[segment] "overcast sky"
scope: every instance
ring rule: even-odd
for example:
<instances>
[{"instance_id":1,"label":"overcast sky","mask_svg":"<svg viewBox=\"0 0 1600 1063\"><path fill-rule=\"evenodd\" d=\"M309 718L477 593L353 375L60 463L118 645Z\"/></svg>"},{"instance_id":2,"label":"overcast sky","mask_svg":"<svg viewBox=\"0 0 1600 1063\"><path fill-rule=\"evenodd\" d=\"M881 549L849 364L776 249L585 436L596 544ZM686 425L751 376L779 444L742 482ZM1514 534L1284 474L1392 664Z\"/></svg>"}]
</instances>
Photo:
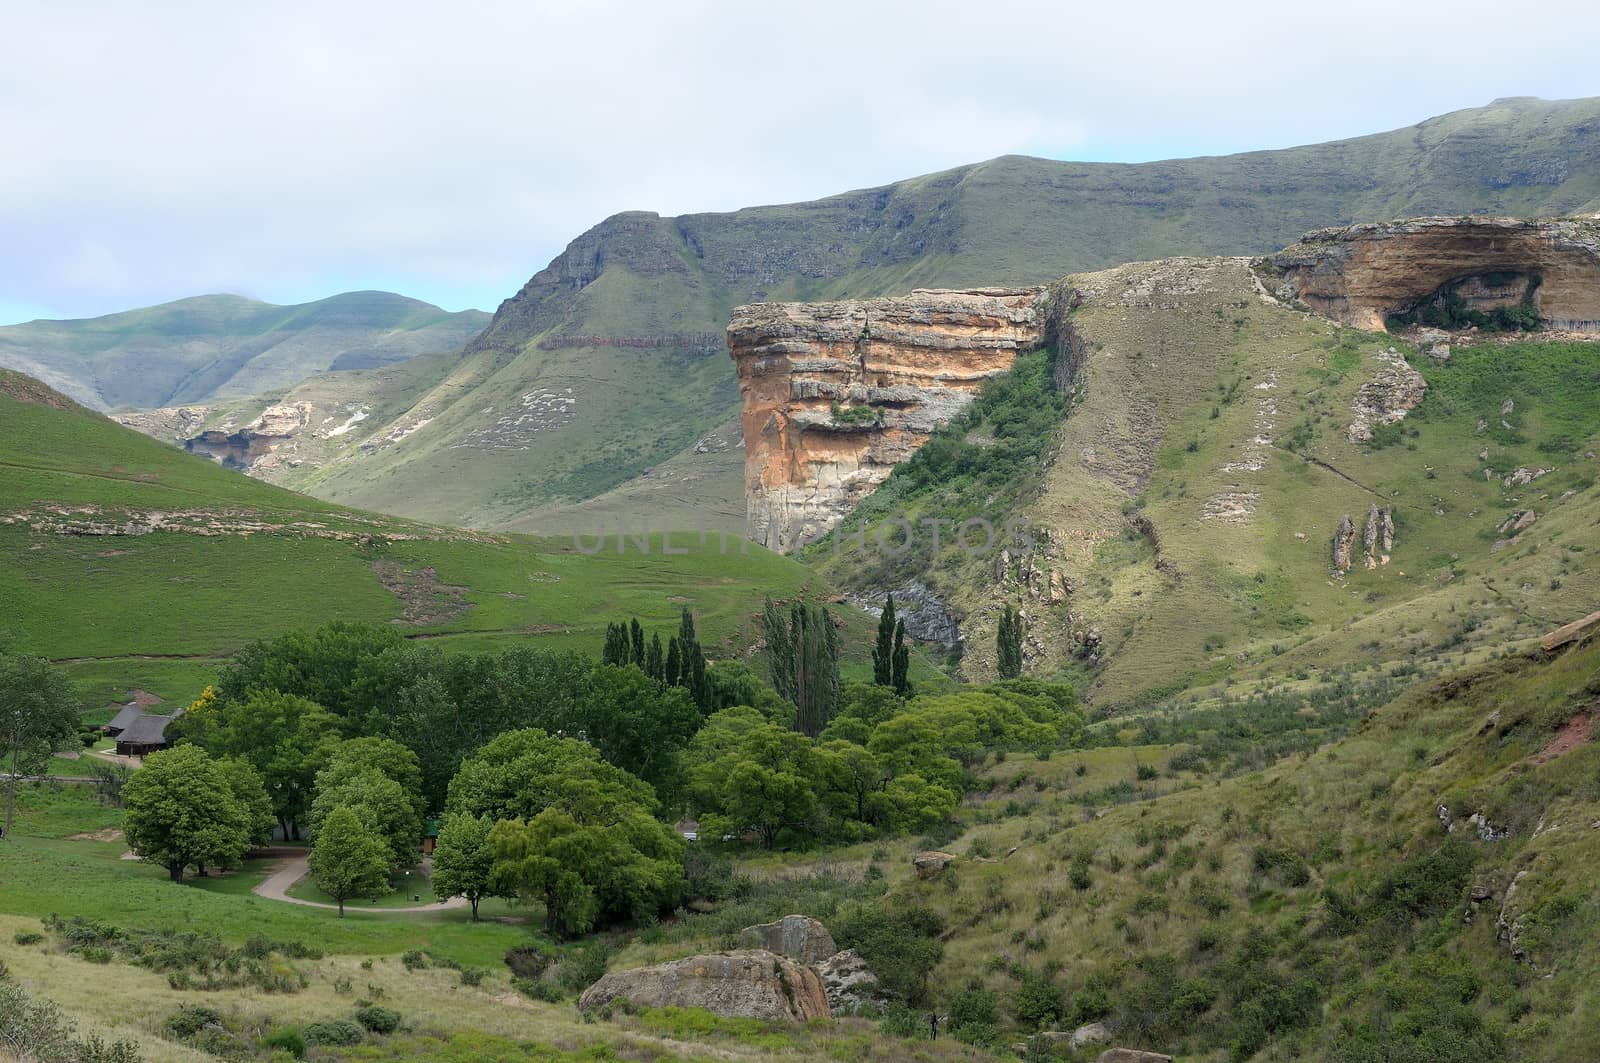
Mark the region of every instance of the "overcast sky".
<instances>
[{"instance_id":1,"label":"overcast sky","mask_svg":"<svg viewBox=\"0 0 1600 1063\"><path fill-rule=\"evenodd\" d=\"M1123 162L1284 146L1376 132L1511 94L1564 98L1600 94L1600 4L1585 0L1480 3L1475 0L1361 0L1312 6L1191 0L1130 3L915 2L595 2L312 4L18 2L7 4L0 40L0 321L99 314L205 292L230 291L285 303L361 288L391 289L447 306L492 309L585 228L623 208L676 214L812 198L1009 153Z\"/></svg>"}]
</instances>

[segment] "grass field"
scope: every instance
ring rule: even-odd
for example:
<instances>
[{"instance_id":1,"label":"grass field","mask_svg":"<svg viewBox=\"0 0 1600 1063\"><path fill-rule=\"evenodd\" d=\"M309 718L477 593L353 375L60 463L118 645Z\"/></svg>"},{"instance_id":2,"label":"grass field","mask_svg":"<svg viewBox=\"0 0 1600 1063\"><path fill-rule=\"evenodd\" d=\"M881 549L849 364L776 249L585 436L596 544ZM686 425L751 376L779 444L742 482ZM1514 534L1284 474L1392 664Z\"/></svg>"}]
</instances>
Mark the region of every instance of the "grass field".
<instances>
[{"instance_id":1,"label":"grass field","mask_svg":"<svg viewBox=\"0 0 1600 1063\"><path fill-rule=\"evenodd\" d=\"M179 704L195 697L223 659L253 639L340 619L396 624L408 637L437 641L447 649L481 651L528 642L598 655L607 622L637 616L650 630L674 629L684 606L695 612L708 654L715 659L741 659L754 642L753 628L763 597L829 596L824 582L804 567L733 536L653 533L544 539L464 533L333 506L253 480L152 440L64 402L13 375L0 378L0 524L0 621L17 649L49 657L68 669L91 709L98 710L140 688ZM847 626L845 671L858 674L866 668L872 617L841 608ZM919 660L918 674L932 682L936 673ZM183 530L150 530L160 518Z\"/></svg>"}]
</instances>

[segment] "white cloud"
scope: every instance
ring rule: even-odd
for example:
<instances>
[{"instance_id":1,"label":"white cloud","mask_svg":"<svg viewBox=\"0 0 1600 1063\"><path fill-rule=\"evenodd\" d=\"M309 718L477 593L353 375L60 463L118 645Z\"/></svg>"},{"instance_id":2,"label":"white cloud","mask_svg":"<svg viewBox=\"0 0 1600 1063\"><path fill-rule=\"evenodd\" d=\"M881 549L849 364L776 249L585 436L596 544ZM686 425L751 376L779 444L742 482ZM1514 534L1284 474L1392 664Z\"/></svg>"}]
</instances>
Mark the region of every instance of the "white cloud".
<instances>
[{"instance_id":1,"label":"white cloud","mask_svg":"<svg viewBox=\"0 0 1600 1063\"><path fill-rule=\"evenodd\" d=\"M1503 95L1579 96L1596 92L1591 42L1600 36L1600 9L1578 1L1522 5L1516 23L1541 30L1539 47L1464 53L1459 34L1503 23L1506 9L1476 0L1360 1L1303 12L1251 3L1155 2L1131 5L813 0L805 4L595 2L194 5L62 3L11 8L0 56L0 300L73 315L227 288L285 301L380 284L451 305L493 306L581 231L615 210L701 211L808 198L1008 153L1127 159L1294 144L1376 131Z\"/></svg>"}]
</instances>

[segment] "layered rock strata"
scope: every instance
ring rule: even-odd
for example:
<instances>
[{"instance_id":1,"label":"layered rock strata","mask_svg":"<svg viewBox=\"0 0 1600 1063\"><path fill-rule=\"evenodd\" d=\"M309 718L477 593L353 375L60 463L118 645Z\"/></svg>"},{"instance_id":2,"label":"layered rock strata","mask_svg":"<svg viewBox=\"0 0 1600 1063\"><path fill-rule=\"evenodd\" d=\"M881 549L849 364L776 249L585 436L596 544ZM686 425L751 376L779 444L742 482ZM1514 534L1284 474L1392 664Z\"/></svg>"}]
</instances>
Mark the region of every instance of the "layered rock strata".
<instances>
[{"instance_id":1,"label":"layered rock strata","mask_svg":"<svg viewBox=\"0 0 1600 1063\"><path fill-rule=\"evenodd\" d=\"M698 1007L726 1017L797 1021L832 1017L829 999L821 977L810 967L766 950L741 950L721 954L697 956L643 968L608 973L582 993L577 1007L586 1012L621 998L643 1007Z\"/></svg>"},{"instance_id":2,"label":"layered rock strata","mask_svg":"<svg viewBox=\"0 0 1600 1063\"><path fill-rule=\"evenodd\" d=\"M1427 218L1317 230L1291 247L1258 263L1258 269L1281 300L1300 303L1345 325L1381 331L1388 315L1412 313L1432 302L1450 297L1463 309L1489 311L1530 302L1542 325L1570 331L1600 332L1600 218L1531 221L1475 218Z\"/></svg>"},{"instance_id":3,"label":"layered rock strata","mask_svg":"<svg viewBox=\"0 0 1600 1063\"><path fill-rule=\"evenodd\" d=\"M1019 353L1040 343L1043 318L1040 287L1023 289L918 290L905 297L815 304L763 303L737 308L726 331L744 402L743 431L746 448L747 534L757 542L782 553L826 532L940 428L960 413L972 400L983 380L1007 371Z\"/></svg>"}]
</instances>

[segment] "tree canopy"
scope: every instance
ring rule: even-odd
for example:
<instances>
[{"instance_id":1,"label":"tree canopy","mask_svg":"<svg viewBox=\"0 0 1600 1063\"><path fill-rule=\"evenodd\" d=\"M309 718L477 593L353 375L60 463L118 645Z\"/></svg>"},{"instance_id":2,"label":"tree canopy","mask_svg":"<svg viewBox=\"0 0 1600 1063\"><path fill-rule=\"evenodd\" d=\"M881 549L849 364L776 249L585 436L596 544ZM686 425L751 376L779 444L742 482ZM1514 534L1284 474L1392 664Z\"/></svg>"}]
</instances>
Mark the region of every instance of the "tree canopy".
<instances>
[{"instance_id":1,"label":"tree canopy","mask_svg":"<svg viewBox=\"0 0 1600 1063\"><path fill-rule=\"evenodd\" d=\"M382 837L363 822L355 809L341 805L329 814L318 832L308 860L309 870L318 887L336 900L341 919L346 901L352 899L377 899L389 893L390 849Z\"/></svg>"},{"instance_id":2,"label":"tree canopy","mask_svg":"<svg viewBox=\"0 0 1600 1063\"><path fill-rule=\"evenodd\" d=\"M15 792L18 775L41 774L54 752L68 746L74 739L79 717L79 704L64 676L42 658L12 655L0 650L0 762L7 773L7 806L2 836L9 837L14 820Z\"/></svg>"},{"instance_id":3,"label":"tree canopy","mask_svg":"<svg viewBox=\"0 0 1600 1063\"><path fill-rule=\"evenodd\" d=\"M250 769L242 763L225 768L196 745L184 745L151 754L125 784L121 795L126 809L124 833L131 849L143 859L165 867L174 881L181 879L184 869L190 866L232 866L244 855L261 823L235 795L236 785L242 792L256 789L243 774Z\"/></svg>"}]
</instances>

